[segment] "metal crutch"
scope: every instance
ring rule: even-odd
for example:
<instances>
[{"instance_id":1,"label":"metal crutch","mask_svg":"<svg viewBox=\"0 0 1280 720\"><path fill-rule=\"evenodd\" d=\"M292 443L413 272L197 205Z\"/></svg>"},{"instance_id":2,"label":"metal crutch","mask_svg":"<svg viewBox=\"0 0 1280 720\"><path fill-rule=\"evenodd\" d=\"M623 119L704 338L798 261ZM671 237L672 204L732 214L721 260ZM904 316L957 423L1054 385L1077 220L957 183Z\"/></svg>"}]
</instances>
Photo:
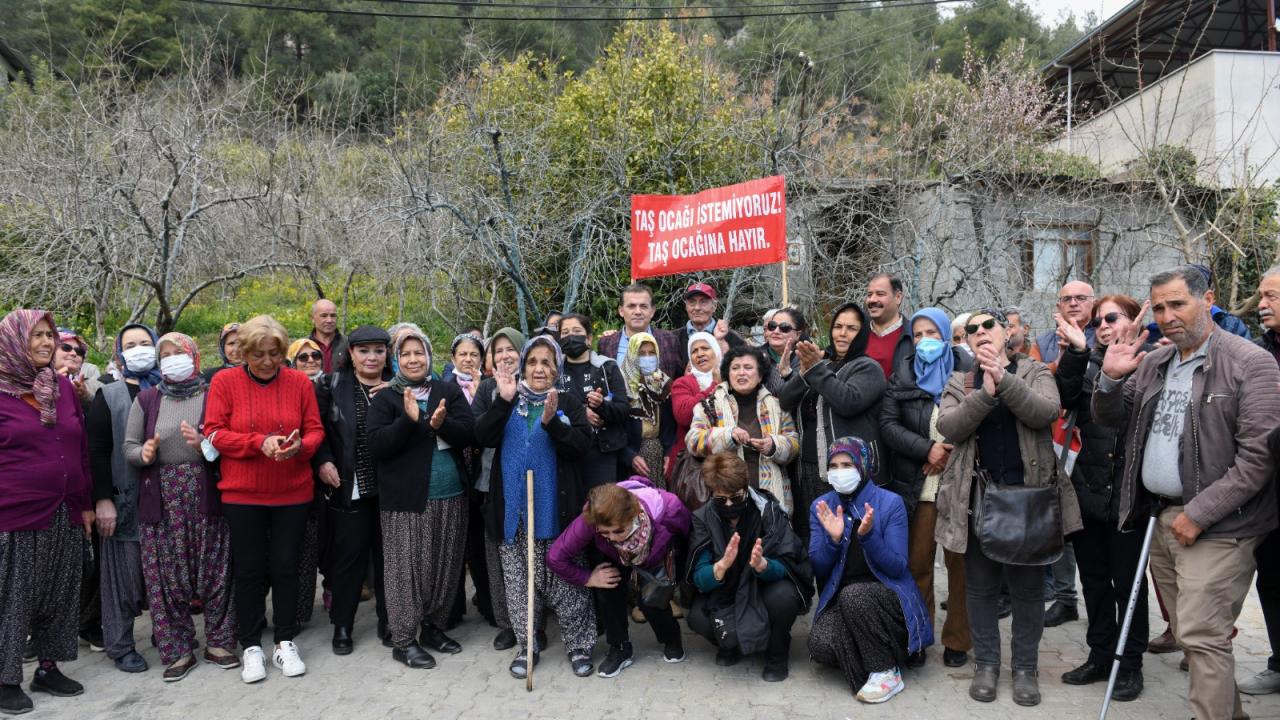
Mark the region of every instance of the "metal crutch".
<instances>
[{"instance_id":1,"label":"metal crutch","mask_svg":"<svg viewBox=\"0 0 1280 720\"><path fill-rule=\"evenodd\" d=\"M1123 651L1128 637L1140 590L1146 582L1146 572L1152 540L1159 516L1164 508L1164 502L1154 502L1152 508L1133 583L1124 619L1113 655L1113 662L1099 719L1104 720L1107 715L1118 676Z\"/></svg>"}]
</instances>

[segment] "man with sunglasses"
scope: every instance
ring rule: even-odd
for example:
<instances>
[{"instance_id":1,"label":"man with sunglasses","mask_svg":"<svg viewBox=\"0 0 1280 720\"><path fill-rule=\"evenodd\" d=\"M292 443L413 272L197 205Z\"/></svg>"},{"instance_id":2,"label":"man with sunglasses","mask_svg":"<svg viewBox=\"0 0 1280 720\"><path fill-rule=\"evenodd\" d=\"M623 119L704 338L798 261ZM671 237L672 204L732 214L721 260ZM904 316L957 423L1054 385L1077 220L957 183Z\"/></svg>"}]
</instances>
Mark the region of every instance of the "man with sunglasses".
<instances>
[{"instance_id":1,"label":"man with sunglasses","mask_svg":"<svg viewBox=\"0 0 1280 720\"><path fill-rule=\"evenodd\" d=\"M1186 264L1151 278L1150 305L1160 329L1171 342L1148 353L1141 349L1148 336L1134 329L1108 346L1091 407L1096 421L1125 429L1130 440L1120 492L1120 528L1142 524L1142 509L1154 501L1159 520L1150 551L1150 569L1171 616L1175 640L1185 651L1190 671L1190 705L1197 718L1244 717L1234 674L1231 634L1256 566L1254 551L1277 525L1275 462L1267 443L1280 415L1280 367L1267 351L1216 326L1211 317L1214 295L1203 272Z\"/></svg>"},{"instance_id":2,"label":"man with sunglasses","mask_svg":"<svg viewBox=\"0 0 1280 720\"><path fill-rule=\"evenodd\" d=\"M1094 291L1091 285L1082 281L1070 281L1060 289L1056 306L1057 314L1084 331L1090 348L1095 345L1094 330L1089 324L1095 297ZM1066 343L1058 334L1055 323L1055 327L1048 330L1037 337L1031 348L1030 356L1047 364L1052 372L1056 372L1058 361Z\"/></svg>"}]
</instances>

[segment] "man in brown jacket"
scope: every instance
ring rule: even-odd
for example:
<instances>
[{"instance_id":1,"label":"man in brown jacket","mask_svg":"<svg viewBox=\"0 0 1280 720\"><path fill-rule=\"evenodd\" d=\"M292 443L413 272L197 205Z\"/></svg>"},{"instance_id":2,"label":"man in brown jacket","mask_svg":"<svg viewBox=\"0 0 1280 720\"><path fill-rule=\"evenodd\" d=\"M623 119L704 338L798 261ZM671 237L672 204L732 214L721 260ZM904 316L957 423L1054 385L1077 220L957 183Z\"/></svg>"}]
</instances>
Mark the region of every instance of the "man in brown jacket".
<instances>
[{"instance_id":1,"label":"man in brown jacket","mask_svg":"<svg viewBox=\"0 0 1280 720\"><path fill-rule=\"evenodd\" d=\"M1197 718L1245 718L1235 683L1230 633L1242 607L1255 567L1253 550L1278 523L1272 461L1266 439L1280 417L1280 369L1267 353L1246 340L1220 330L1209 314L1214 300L1203 273L1192 266L1182 266L1152 277L1150 304L1160 331L1173 342L1148 353L1140 351L1147 332L1109 345L1091 408L1096 421L1120 427L1127 419L1129 445L1121 488L1120 527L1140 522L1133 510L1154 499L1161 508L1150 556L1151 571L1169 612L1176 641L1186 651L1190 673L1190 703Z\"/></svg>"}]
</instances>

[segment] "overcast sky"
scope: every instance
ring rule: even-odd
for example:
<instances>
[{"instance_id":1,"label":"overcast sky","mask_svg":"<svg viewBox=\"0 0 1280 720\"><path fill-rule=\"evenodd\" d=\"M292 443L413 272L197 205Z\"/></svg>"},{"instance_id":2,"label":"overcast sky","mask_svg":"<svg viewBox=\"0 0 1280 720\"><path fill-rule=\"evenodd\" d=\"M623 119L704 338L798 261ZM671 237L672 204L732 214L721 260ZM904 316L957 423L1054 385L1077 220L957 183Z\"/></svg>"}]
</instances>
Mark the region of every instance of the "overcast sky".
<instances>
[{"instance_id":1,"label":"overcast sky","mask_svg":"<svg viewBox=\"0 0 1280 720\"><path fill-rule=\"evenodd\" d=\"M1091 11L1096 13L1100 20L1105 20L1128 4L1131 0L1027 0L1029 5L1037 11L1043 22L1052 25L1057 23L1062 16L1069 12L1074 12L1081 17Z\"/></svg>"}]
</instances>

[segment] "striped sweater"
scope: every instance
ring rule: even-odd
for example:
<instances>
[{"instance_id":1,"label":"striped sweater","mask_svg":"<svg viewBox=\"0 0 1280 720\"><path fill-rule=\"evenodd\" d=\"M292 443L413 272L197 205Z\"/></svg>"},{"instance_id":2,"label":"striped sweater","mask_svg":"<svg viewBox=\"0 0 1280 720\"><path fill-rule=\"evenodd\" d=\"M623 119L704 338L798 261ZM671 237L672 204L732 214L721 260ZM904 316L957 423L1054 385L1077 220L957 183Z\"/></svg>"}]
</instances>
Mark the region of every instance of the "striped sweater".
<instances>
[{"instance_id":1,"label":"striped sweater","mask_svg":"<svg viewBox=\"0 0 1280 720\"><path fill-rule=\"evenodd\" d=\"M244 368L234 368L215 376L208 391L203 434L209 437L220 454L221 479L218 485L225 503L274 506L302 504L313 500L314 480L309 461L323 440L324 435L312 382L302 372L282 367L277 376L265 386L252 378ZM295 430L300 430L302 450L289 460L277 461L266 457L260 449L269 435L289 436Z\"/></svg>"}]
</instances>

